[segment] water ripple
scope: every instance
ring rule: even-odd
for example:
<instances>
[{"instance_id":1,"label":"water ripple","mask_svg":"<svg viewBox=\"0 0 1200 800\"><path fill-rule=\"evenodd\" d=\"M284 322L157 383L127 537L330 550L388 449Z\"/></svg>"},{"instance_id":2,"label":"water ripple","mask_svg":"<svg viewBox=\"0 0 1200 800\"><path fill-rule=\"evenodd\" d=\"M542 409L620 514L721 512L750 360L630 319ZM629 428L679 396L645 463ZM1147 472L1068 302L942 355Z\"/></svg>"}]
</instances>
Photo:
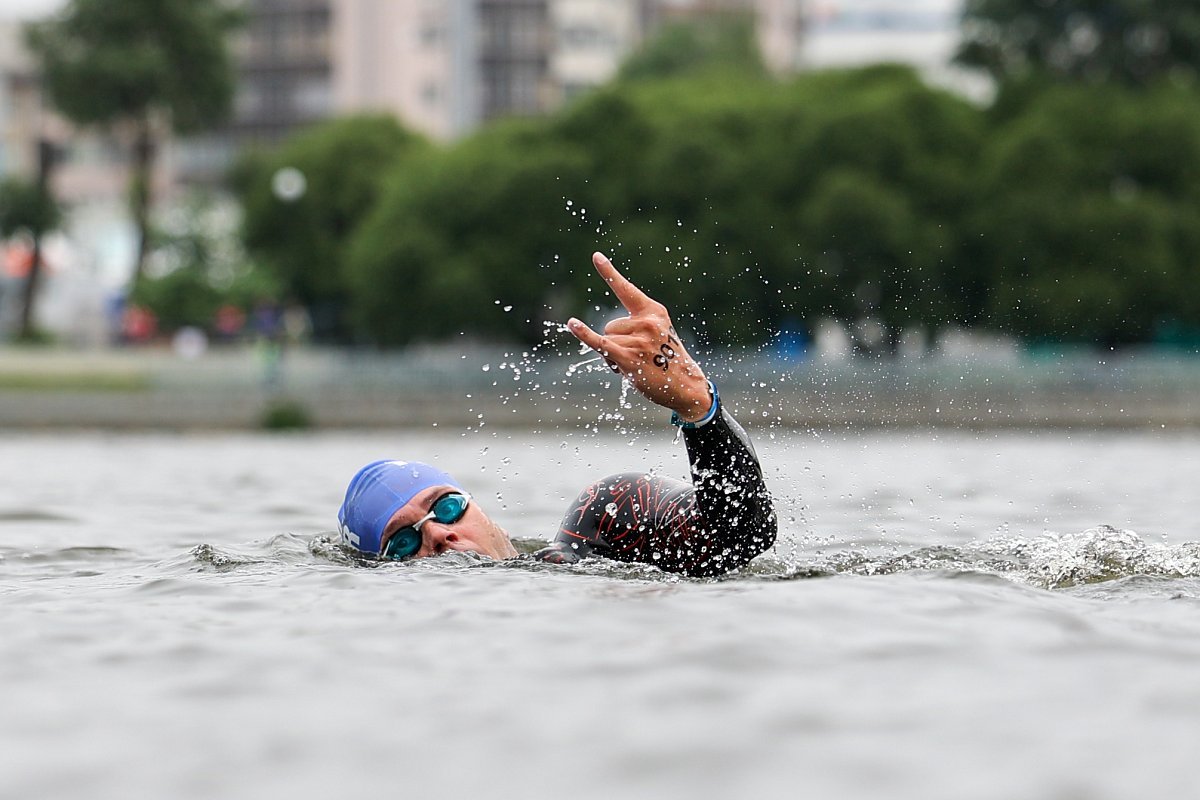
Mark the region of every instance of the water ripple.
<instances>
[{"instance_id":1,"label":"water ripple","mask_svg":"<svg viewBox=\"0 0 1200 800\"><path fill-rule=\"evenodd\" d=\"M7 522L78 522L77 518L70 516L46 511L42 509L32 508L28 509L20 509L0 510L0 523Z\"/></svg>"}]
</instances>

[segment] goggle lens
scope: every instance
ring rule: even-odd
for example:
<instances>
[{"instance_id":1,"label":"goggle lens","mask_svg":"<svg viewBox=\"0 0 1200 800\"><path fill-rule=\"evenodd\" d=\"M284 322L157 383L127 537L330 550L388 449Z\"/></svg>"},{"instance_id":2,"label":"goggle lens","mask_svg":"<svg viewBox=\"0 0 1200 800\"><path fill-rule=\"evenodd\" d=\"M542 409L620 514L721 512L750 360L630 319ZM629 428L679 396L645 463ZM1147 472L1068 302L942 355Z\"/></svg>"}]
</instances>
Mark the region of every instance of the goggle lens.
<instances>
[{"instance_id":1,"label":"goggle lens","mask_svg":"<svg viewBox=\"0 0 1200 800\"><path fill-rule=\"evenodd\" d=\"M420 549L422 538L420 532L411 525L396 531L389 540L384 553L385 558L395 560L401 560L411 557Z\"/></svg>"},{"instance_id":2,"label":"goggle lens","mask_svg":"<svg viewBox=\"0 0 1200 800\"><path fill-rule=\"evenodd\" d=\"M441 524L454 524L464 515L469 503L469 497L463 494L454 493L445 495L435 502L431 510L434 518Z\"/></svg>"},{"instance_id":3,"label":"goggle lens","mask_svg":"<svg viewBox=\"0 0 1200 800\"><path fill-rule=\"evenodd\" d=\"M414 524L395 531L389 539L382 554L383 558L393 560L403 560L411 557L419 551L422 541L420 529L427 520L434 519L442 524L454 524L462 518L469 505L470 496L460 493L451 493L442 496L435 501L429 514Z\"/></svg>"}]
</instances>

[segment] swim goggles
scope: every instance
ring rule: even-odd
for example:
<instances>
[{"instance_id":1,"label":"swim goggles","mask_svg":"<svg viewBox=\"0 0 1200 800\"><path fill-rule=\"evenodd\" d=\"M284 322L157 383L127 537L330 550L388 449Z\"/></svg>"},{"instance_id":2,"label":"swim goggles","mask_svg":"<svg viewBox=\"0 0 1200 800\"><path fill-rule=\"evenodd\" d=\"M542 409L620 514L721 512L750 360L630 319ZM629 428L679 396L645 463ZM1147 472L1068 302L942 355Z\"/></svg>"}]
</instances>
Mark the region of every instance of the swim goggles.
<instances>
[{"instance_id":1,"label":"swim goggles","mask_svg":"<svg viewBox=\"0 0 1200 800\"><path fill-rule=\"evenodd\" d=\"M381 553L381 558L392 560L403 560L411 557L419 551L422 543L421 527L428 521L432 519L442 524L452 524L458 522L464 515L469 505L471 498L468 493L452 492L443 495L434 501L428 514L412 524L398 529L390 536Z\"/></svg>"}]
</instances>

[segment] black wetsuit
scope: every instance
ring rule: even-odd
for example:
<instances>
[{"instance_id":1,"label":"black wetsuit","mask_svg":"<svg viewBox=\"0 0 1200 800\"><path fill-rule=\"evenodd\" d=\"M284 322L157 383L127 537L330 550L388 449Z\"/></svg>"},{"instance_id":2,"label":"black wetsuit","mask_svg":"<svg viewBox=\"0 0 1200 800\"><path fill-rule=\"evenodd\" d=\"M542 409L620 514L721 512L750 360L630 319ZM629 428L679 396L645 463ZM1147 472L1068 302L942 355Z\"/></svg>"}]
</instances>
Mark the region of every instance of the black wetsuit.
<instances>
[{"instance_id":1,"label":"black wetsuit","mask_svg":"<svg viewBox=\"0 0 1200 800\"><path fill-rule=\"evenodd\" d=\"M694 485L670 478L631 472L611 476L588 486L571 505L550 545L536 555L545 561L570 564L591 553L622 561L648 563L667 571L698 577L720 575L741 567L774 544L778 524L757 457L744 430L723 407L714 418L699 428L683 429Z\"/></svg>"}]
</instances>

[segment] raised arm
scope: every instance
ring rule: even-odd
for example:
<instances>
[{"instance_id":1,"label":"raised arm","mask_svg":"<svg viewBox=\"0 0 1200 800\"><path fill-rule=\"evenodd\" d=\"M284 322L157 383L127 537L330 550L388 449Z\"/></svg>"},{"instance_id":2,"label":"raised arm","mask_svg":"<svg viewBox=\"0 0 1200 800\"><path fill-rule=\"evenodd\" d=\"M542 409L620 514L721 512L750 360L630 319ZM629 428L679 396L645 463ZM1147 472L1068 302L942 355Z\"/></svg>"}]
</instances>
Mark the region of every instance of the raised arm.
<instances>
[{"instance_id":1,"label":"raised arm","mask_svg":"<svg viewBox=\"0 0 1200 800\"><path fill-rule=\"evenodd\" d=\"M545 560L569 562L591 553L623 560L653 564L665 570L696 576L720 575L744 565L775 542L777 522L757 457L744 431L721 405L718 394L679 340L665 307L649 298L615 269L609 260L597 252L592 260L629 314L608 324L602 336L574 318L568 324L574 334L602 355L614 369L625 375L646 398L675 412L675 421L683 426L693 483L634 472L611 476L588 486L570 507L551 545L540 554Z\"/></svg>"}]
</instances>

